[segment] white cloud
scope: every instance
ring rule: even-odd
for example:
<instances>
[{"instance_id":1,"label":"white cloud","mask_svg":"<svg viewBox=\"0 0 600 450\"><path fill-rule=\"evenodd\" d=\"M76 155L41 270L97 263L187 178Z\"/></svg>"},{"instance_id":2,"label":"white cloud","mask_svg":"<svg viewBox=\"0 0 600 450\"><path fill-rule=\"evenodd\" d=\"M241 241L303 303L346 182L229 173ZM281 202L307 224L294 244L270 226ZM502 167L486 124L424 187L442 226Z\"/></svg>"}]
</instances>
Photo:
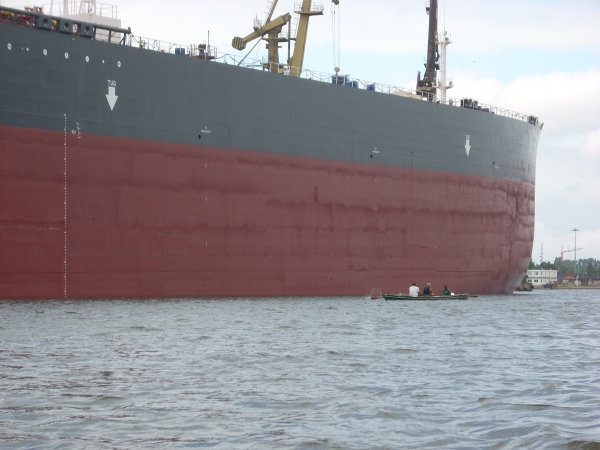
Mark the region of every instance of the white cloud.
<instances>
[{"instance_id":1,"label":"white cloud","mask_svg":"<svg viewBox=\"0 0 600 450\"><path fill-rule=\"evenodd\" d=\"M591 38L600 27L600 9L596 0L574 0L570 2L552 0L541 3L537 1L511 0L496 1L492 0L471 1L467 0L455 0L448 2L441 0L439 4L438 21L440 31L445 26L452 36L454 42L460 42L460 52L493 52L498 49L565 50L581 48L597 51L596 44ZM345 50L378 53L387 56L402 53L425 53L428 22L424 1L400 2L396 0L380 0L368 4L361 0L341 0L339 8L342 20L342 44ZM329 1L325 1L326 18L315 18L311 41L316 45L331 41L331 19L329 15ZM278 11L291 10L292 1L283 0L278 7Z\"/></svg>"},{"instance_id":2,"label":"white cloud","mask_svg":"<svg viewBox=\"0 0 600 450\"><path fill-rule=\"evenodd\" d=\"M582 155L586 157L600 158L600 127L594 131L587 133L582 142L580 147Z\"/></svg>"},{"instance_id":3,"label":"white cloud","mask_svg":"<svg viewBox=\"0 0 600 450\"><path fill-rule=\"evenodd\" d=\"M578 48L592 48L597 45L589 37L594 35L600 26L600 10L597 0L576 0L568 2L557 0L538 1L505 0L501 1L457 1L447 2L445 9L447 29L451 31L455 40L461 43L462 51L494 51L494 49L519 48L527 49L564 50ZM439 1L443 11L445 0Z\"/></svg>"},{"instance_id":4,"label":"white cloud","mask_svg":"<svg viewBox=\"0 0 600 450\"><path fill-rule=\"evenodd\" d=\"M583 247L577 254L578 258L591 258L600 259L600 228L594 230L583 230L577 233L577 239L578 247Z\"/></svg>"},{"instance_id":5,"label":"white cloud","mask_svg":"<svg viewBox=\"0 0 600 450\"><path fill-rule=\"evenodd\" d=\"M555 0L543 2L516 0L505 0L501 2L490 0L474 2L466 0L456 0L449 2L441 1L438 15L439 27L448 29L456 42L461 42L460 49L465 52L492 51L500 48L565 50L577 48L597 49L591 37L600 26L600 8L595 0L576 0L569 2ZM358 51L368 51L387 55L408 52L423 53L425 49L428 17L425 11L424 2L399 2L395 0L381 0L367 4L362 0L342 0L338 9L341 16L343 45ZM324 18L315 18L311 30L314 45L331 40L331 18L329 14L329 2L324 2L326 14ZM281 0L277 11L293 11L293 1Z\"/></svg>"},{"instance_id":6,"label":"white cloud","mask_svg":"<svg viewBox=\"0 0 600 450\"><path fill-rule=\"evenodd\" d=\"M581 142L584 134L600 126L600 82L600 68L592 67L586 71L569 73L565 72L556 72L542 75L538 74L518 78L506 84L492 78L478 79L475 73L467 73L468 83L459 85L453 89L452 95L458 97L466 96L475 98L482 102L536 116L545 124L543 134L550 135L555 139L562 139L566 146Z\"/></svg>"}]
</instances>

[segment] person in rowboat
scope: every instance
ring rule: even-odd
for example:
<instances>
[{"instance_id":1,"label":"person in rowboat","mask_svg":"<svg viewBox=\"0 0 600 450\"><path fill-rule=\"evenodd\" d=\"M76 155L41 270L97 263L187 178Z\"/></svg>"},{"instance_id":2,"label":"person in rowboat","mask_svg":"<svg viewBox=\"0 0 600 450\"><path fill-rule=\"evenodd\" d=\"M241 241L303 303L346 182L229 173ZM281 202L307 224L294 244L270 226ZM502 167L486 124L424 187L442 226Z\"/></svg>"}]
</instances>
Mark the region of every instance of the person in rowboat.
<instances>
[{"instance_id":1,"label":"person in rowboat","mask_svg":"<svg viewBox=\"0 0 600 450\"><path fill-rule=\"evenodd\" d=\"M448 289L447 285L444 285L444 288L441 293L443 295L451 295L451 293Z\"/></svg>"},{"instance_id":2,"label":"person in rowboat","mask_svg":"<svg viewBox=\"0 0 600 450\"><path fill-rule=\"evenodd\" d=\"M432 295L431 284L432 283L427 283L427 284L424 290L423 295L424 296L430 296Z\"/></svg>"},{"instance_id":3,"label":"person in rowboat","mask_svg":"<svg viewBox=\"0 0 600 450\"><path fill-rule=\"evenodd\" d=\"M414 284L409 288L409 295L413 297L417 297L419 295L420 291L421 290L417 287L416 283L412 283Z\"/></svg>"}]
</instances>

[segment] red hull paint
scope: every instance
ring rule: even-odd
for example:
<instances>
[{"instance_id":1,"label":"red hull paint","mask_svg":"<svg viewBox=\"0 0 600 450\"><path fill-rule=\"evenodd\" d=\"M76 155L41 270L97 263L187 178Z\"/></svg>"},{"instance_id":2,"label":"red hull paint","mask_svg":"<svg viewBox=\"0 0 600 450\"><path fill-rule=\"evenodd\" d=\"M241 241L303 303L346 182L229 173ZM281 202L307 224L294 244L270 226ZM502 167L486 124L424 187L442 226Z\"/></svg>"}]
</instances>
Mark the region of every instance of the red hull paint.
<instances>
[{"instance_id":1,"label":"red hull paint","mask_svg":"<svg viewBox=\"0 0 600 450\"><path fill-rule=\"evenodd\" d=\"M374 288L387 292L406 291L413 281L421 285L432 281L436 293L447 283L454 292L509 293L517 286L527 268L533 240L534 210L534 186L523 182L445 172L354 163L253 152L88 135L79 139L67 133L67 180L66 273L64 240L64 132L2 126L0 130L0 298L60 298L65 297L72 298L364 295Z\"/></svg>"}]
</instances>

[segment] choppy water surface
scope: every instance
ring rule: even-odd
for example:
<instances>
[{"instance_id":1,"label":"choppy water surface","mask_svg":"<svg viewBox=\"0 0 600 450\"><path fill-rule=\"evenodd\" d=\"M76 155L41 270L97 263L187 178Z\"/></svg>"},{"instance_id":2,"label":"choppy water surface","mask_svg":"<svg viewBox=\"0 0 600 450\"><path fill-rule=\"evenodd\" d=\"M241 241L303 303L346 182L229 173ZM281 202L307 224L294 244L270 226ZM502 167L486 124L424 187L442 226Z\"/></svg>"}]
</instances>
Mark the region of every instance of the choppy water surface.
<instances>
[{"instance_id":1,"label":"choppy water surface","mask_svg":"<svg viewBox=\"0 0 600 450\"><path fill-rule=\"evenodd\" d=\"M401 447L600 448L600 291L542 291L524 295L480 297L466 301L386 302L360 298L339 298L125 301L60 301L0 302L0 447L22 448L169 448L214 446L224 448L396 448Z\"/></svg>"}]
</instances>

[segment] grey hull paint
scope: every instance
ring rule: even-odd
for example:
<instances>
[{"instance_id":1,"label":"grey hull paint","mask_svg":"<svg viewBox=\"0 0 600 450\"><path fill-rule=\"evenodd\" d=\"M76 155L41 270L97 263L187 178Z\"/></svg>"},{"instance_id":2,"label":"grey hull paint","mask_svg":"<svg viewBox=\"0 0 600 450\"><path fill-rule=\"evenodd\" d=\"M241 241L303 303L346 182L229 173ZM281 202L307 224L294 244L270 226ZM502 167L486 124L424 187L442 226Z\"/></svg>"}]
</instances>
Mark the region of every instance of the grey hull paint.
<instances>
[{"instance_id":1,"label":"grey hull paint","mask_svg":"<svg viewBox=\"0 0 600 450\"><path fill-rule=\"evenodd\" d=\"M382 165L417 168L516 180L535 185L535 161L540 129L526 122L488 113L314 81L283 76L224 64L41 31L0 24L0 124L61 131L64 125L64 115L79 123L82 133L170 142ZM107 100L109 80L113 82L118 99L112 111ZM467 134L470 138L470 153L465 148Z\"/></svg>"}]
</instances>

